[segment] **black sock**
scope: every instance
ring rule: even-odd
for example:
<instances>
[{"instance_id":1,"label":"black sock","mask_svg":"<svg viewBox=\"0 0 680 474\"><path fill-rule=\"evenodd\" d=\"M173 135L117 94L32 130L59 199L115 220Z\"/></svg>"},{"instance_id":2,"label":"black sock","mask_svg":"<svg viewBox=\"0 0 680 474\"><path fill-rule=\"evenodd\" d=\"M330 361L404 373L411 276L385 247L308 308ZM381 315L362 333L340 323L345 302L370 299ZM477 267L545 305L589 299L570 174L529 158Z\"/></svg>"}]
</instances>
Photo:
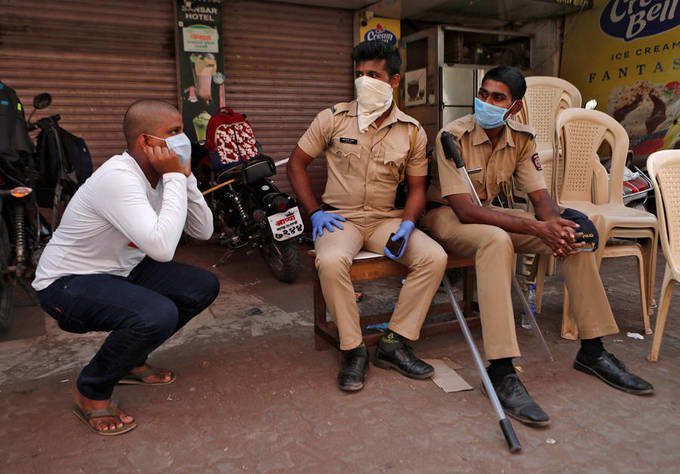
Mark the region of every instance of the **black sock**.
<instances>
[{"instance_id":1,"label":"black sock","mask_svg":"<svg viewBox=\"0 0 680 474\"><path fill-rule=\"evenodd\" d=\"M390 330L380 339L379 344L382 350L389 351L396 349L401 346L402 342L402 336Z\"/></svg>"},{"instance_id":2,"label":"black sock","mask_svg":"<svg viewBox=\"0 0 680 474\"><path fill-rule=\"evenodd\" d=\"M590 357L597 357L604 352L604 348L601 336L596 338L588 339L581 339L581 347L580 352L584 355Z\"/></svg>"},{"instance_id":3,"label":"black sock","mask_svg":"<svg viewBox=\"0 0 680 474\"><path fill-rule=\"evenodd\" d=\"M352 353L366 353L367 349L364 342L362 340L362 343L358 346L352 349L348 350L343 350L342 352L347 354Z\"/></svg>"},{"instance_id":4,"label":"black sock","mask_svg":"<svg viewBox=\"0 0 680 474\"><path fill-rule=\"evenodd\" d=\"M512 362L512 358L500 358L502 359L489 360L490 364L487 368L487 372L491 381L495 384L499 382L507 375L516 373L515 369Z\"/></svg>"}]
</instances>

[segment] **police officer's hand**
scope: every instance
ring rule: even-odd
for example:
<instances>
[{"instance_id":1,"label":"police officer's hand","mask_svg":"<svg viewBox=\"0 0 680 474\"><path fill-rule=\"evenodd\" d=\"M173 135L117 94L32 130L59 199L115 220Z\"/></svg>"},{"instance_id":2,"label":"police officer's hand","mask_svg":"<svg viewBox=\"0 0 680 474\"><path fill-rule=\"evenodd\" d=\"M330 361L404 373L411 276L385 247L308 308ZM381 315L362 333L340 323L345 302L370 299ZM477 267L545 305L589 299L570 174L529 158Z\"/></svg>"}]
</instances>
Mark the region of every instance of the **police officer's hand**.
<instances>
[{"instance_id":1,"label":"police officer's hand","mask_svg":"<svg viewBox=\"0 0 680 474\"><path fill-rule=\"evenodd\" d=\"M553 250L553 255L558 258L564 258L577 253L584 244L576 242L579 235L575 229L579 228L578 224L566 219L559 218L554 220L544 221L539 220L536 235L540 238Z\"/></svg>"},{"instance_id":2,"label":"police officer's hand","mask_svg":"<svg viewBox=\"0 0 680 474\"><path fill-rule=\"evenodd\" d=\"M409 220L405 220L401 222L399 229L395 233L390 240L395 242L402 238L404 239L404 243L398 255L394 255L386 246L383 249L385 255L391 259L396 260L402 257L405 251L408 241L410 235L415 227L415 223Z\"/></svg>"},{"instance_id":3,"label":"police officer's hand","mask_svg":"<svg viewBox=\"0 0 680 474\"><path fill-rule=\"evenodd\" d=\"M347 220L342 216L338 214L326 212L322 210L318 210L310 216L313 228L313 241L315 241L317 237L323 235L324 226L329 232L334 232L333 226L334 226L342 230L343 226L339 223Z\"/></svg>"},{"instance_id":4,"label":"police officer's hand","mask_svg":"<svg viewBox=\"0 0 680 474\"><path fill-rule=\"evenodd\" d=\"M151 165L157 173L161 175L172 172L177 172L189 177L190 169L182 166L178 155L166 147L154 146L145 146L145 151Z\"/></svg>"}]
</instances>

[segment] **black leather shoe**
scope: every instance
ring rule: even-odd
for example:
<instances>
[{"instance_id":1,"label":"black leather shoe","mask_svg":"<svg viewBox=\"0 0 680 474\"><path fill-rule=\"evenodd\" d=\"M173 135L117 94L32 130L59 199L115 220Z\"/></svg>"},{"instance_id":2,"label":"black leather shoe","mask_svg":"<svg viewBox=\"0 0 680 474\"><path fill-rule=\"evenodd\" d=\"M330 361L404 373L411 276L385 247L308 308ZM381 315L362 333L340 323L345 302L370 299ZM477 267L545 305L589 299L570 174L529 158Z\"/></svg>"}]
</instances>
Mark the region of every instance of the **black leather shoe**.
<instances>
[{"instance_id":1,"label":"black leather shoe","mask_svg":"<svg viewBox=\"0 0 680 474\"><path fill-rule=\"evenodd\" d=\"M431 378L434 373L434 368L430 365L419 359L414 355L412 349L402 341L394 348L388 351L379 344L375 354L374 365L383 369L395 369L405 376L416 379L424 379Z\"/></svg>"},{"instance_id":2,"label":"black leather shoe","mask_svg":"<svg viewBox=\"0 0 680 474\"><path fill-rule=\"evenodd\" d=\"M369 355L366 346L360 346L356 348L342 352L342 363L341 368L338 374L338 385L340 389L347 391L357 391L362 389L364 385L365 377L369 364Z\"/></svg>"},{"instance_id":3,"label":"black leather shoe","mask_svg":"<svg viewBox=\"0 0 680 474\"><path fill-rule=\"evenodd\" d=\"M642 395L652 394L655 391L652 385L640 377L627 371L623 363L618 360L614 355L604 350L599 356L594 358L586 356L579 350L573 366L576 369L590 375L597 377L611 386L631 394Z\"/></svg>"},{"instance_id":4,"label":"black leather shoe","mask_svg":"<svg viewBox=\"0 0 680 474\"><path fill-rule=\"evenodd\" d=\"M511 417L525 424L535 427L543 427L549 425L549 417L531 397L523 384L519 379L518 374L508 374L498 383L493 385L500 402L506 414ZM482 391L488 397L483 384Z\"/></svg>"}]
</instances>

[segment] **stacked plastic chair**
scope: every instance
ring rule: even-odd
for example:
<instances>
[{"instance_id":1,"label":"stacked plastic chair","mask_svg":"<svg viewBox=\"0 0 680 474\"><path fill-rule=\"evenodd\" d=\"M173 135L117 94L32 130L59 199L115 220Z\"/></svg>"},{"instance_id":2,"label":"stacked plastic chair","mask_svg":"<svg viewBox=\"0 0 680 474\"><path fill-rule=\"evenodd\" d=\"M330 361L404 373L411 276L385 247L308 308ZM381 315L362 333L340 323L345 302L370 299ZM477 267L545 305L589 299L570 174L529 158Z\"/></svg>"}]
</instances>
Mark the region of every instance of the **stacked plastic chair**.
<instances>
[{"instance_id":1,"label":"stacked plastic chair","mask_svg":"<svg viewBox=\"0 0 680 474\"><path fill-rule=\"evenodd\" d=\"M596 254L599 263L603 258L634 255L641 259L640 284L643 319L646 333L651 333L649 321L649 310L653 301L657 245L657 218L651 213L627 207L623 203L623 179L626 158L629 146L629 138L624 128L612 117L600 111L571 108L560 113L556 122L557 150L560 149L563 170L561 179L556 179L560 167L553 168L553 181L556 185L554 196L560 207L577 209L591 217L597 226L600 235L599 248ZM568 299L565 287L565 298L562 336L575 339L578 335L576 325L568 307ZM597 151L604 142L609 143L612 153L611 165L608 175L601 163ZM618 246L609 243L610 239L617 239Z\"/></svg>"}]
</instances>

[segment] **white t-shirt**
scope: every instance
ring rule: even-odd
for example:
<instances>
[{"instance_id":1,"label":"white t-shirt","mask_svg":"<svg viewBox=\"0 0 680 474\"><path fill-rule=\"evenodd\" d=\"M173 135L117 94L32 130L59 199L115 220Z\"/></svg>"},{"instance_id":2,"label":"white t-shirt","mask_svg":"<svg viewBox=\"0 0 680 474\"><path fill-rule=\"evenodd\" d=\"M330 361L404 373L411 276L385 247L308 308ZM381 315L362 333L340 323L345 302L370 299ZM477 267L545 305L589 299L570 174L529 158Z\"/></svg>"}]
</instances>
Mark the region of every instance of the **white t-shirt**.
<instances>
[{"instance_id":1,"label":"white t-shirt","mask_svg":"<svg viewBox=\"0 0 680 474\"><path fill-rule=\"evenodd\" d=\"M63 276L78 274L108 274L126 277L139 262L147 255L155 260L163 262L172 260L183 230L194 238L206 240L213 234L213 219L212 214L197 186L196 178L192 175L188 178L181 173L165 173L154 189L133 157L126 152L109 159L79 188L69 203L58 228L42 253L32 286L39 291Z\"/></svg>"}]
</instances>

